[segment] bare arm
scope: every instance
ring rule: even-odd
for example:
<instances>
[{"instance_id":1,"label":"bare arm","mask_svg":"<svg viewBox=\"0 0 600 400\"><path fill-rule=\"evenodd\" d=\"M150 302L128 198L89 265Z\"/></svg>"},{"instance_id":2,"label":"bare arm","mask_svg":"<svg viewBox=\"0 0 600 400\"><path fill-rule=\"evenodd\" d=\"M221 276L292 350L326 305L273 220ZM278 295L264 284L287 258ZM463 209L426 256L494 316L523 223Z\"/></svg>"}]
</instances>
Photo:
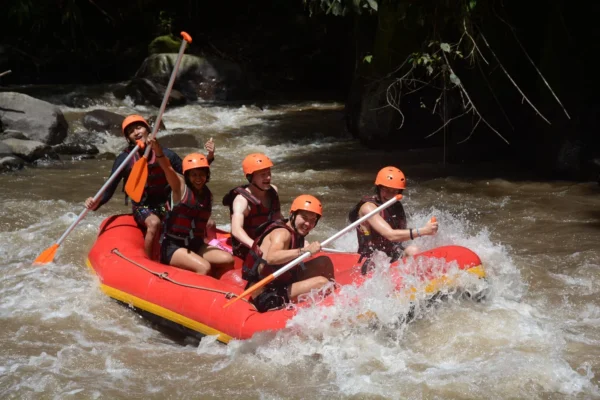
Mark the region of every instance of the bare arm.
<instances>
[{"instance_id":1,"label":"bare arm","mask_svg":"<svg viewBox=\"0 0 600 400\"><path fill-rule=\"evenodd\" d=\"M164 156L162 148L156 139L148 140L148 144L151 145L156 155L156 159L164 172L168 183L172 190L173 203L176 204L180 202L184 192L185 186L185 179L175 171L168 158Z\"/></svg>"},{"instance_id":2,"label":"bare arm","mask_svg":"<svg viewBox=\"0 0 600 400\"><path fill-rule=\"evenodd\" d=\"M267 263L273 265L284 264L295 259L301 255L302 249L288 249L291 242L291 235L287 229L280 228L272 231L272 232L269 236L269 244L267 249L263 250L263 257Z\"/></svg>"},{"instance_id":3,"label":"bare arm","mask_svg":"<svg viewBox=\"0 0 600 400\"><path fill-rule=\"evenodd\" d=\"M234 200L232 206L233 211L231 219L231 234L238 240L242 243L251 248L254 241L252 238L250 238L243 228L244 220L247 213L248 207L248 202L246 198L241 195L237 195Z\"/></svg>"},{"instance_id":4,"label":"bare arm","mask_svg":"<svg viewBox=\"0 0 600 400\"><path fill-rule=\"evenodd\" d=\"M401 242L411 240L409 229L394 229L382 218L380 214L376 214L368 220L371 229L378 233L387 239L394 242ZM417 235L416 229L413 227L413 237L415 238L419 236L434 235L438 229L438 223L429 221L424 227L419 228L419 235ZM378 207L372 203L364 203L360 209L360 214L365 215Z\"/></svg>"}]
</instances>

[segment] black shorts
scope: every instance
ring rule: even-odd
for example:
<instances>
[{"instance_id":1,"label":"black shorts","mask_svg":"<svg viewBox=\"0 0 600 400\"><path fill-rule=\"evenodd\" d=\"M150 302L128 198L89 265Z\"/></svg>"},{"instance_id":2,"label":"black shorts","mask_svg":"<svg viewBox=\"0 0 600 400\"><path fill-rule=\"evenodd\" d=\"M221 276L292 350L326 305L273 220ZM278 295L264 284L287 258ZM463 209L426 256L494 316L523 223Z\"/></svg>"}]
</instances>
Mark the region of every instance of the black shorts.
<instances>
[{"instance_id":1,"label":"black shorts","mask_svg":"<svg viewBox=\"0 0 600 400\"><path fill-rule=\"evenodd\" d=\"M251 300L258 312L263 313L270 310L278 309L290 302L288 292L291 285L280 285L267 285L266 289L259 295Z\"/></svg>"},{"instance_id":2,"label":"black shorts","mask_svg":"<svg viewBox=\"0 0 600 400\"><path fill-rule=\"evenodd\" d=\"M177 250L181 248L185 248L191 252L198 253L204 243L204 240L194 239L186 246L183 240L179 240L167 237L162 240L161 247L160 262L169 266L173 255Z\"/></svg>"}]
</instances>

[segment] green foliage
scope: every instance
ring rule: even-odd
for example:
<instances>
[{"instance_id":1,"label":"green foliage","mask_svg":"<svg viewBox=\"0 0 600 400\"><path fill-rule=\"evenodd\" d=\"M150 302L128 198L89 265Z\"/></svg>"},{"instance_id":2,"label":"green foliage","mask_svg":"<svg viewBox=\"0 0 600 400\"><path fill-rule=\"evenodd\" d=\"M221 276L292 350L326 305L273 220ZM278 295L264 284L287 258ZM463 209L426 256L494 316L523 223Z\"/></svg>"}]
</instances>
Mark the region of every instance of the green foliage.
<instances>
[{"instance_id":1,"label":"green foliage","mask_svg":"<svg viewBox=\"0 0 600 400\"><path fill-rule=\"evenodd\" d=\"M372 55L368 55L363 58L363 62L370 63L371 63L373 57Z\"/></svg>"},{"instance_id":2,"label":"green foliage","mask_svg":"<svg viewBox=\"0 0 600 400\"><path fill-rule=\"evenodd\" d=\"M378 0L303 0L311 15L318 13L330 14L336 16L344 16L350 13L362 14L365 13L370 14L378 11Z\"/></svg>"}]
</instances>

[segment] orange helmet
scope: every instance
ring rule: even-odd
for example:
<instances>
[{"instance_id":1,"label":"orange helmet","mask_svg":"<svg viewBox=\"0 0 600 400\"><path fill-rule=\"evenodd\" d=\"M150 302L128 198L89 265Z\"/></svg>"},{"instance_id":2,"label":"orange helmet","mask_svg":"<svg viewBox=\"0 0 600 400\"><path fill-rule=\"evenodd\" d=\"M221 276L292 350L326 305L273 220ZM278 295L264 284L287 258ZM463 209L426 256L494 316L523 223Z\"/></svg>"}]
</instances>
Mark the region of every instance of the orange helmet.
<instances>
[{"instance_id":1,"label":"orange helmet","mask_svg":"<svg viewBox=\"0 0 600 400\"><path fill-rule=\"evenodd\" d=\"M303 210L313 212L317 214L320 218L322 215L322 204L318 199L313 196L309 195L300 195L294 200L291 206L290 212L292 213L299 210Z\"/></svg>"},{"instance_id":2,"label":"orange helmet","mask_svg":"<svg viewBox=\"0 0 600 400\"><path fill-rule=\"evenodd\" d=\"M182 172L185 174L186 171L197 168L210 168L208 161L204 155L199 153L191 153L184 158L182 164Z\"/></svg>"},{"instance_id":3,"label":"orange helmet","mask_svg":"<svg viewBox=\"0 0 600 400\"><path fill-rule=\"evenodd\" d=\"M380 185L396 189L405 189L406 185L406 180L404 175L402 171L397 168L392 166L388 166L380 170L377 175L375 182L375 185Z\"/></svg>"},{"instance_id":4,"label":"orange helmet","mask_svg":"<svg viewBox=\"0 0 600 400\"><path fill-rule=\"evenodd\" d=\"M273 166L272 161L265 155L261 153L254 153L245 157L242 163L242 167L243 169L244 175L250 175L259 170L265 169Z\"/></svg>"},{"instance_id":5,"label":"orange helmet","mask_svg":"<svg viewBox=\"0 0 600 400\"><path fill-rule=\"evenodd\" d=\"M134 114L128 116L123 120L122 125L122 131L125 136L127 136L126 132L126 128L133 123L138 122L142 123L146 126L149 131L150 128L148 123L142 116Z\"/></svg>"}]
</instances>

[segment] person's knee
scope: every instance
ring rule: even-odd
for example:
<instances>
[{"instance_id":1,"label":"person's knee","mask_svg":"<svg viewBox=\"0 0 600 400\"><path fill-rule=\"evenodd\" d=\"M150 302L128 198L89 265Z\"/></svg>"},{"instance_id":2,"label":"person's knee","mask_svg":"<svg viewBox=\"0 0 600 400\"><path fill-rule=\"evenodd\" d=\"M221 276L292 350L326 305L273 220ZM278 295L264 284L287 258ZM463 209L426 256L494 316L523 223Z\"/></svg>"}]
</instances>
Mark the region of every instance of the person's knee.
<instances>
[{"instance_id":1,"label":"person's knee","mask_svg":"<svg viewBox=\"0 0 600 400\"><path fill-rule=\"evenodd\" d=\"M196 270L197 273L203 275L207 275L209 274L211 270L211 266L209 262L203 259L197 263Z\"/></svg>"},{"instance_id":2,"label":"person's knee","mask_svg":"<svg viewBox=\"0 0 600 400\"><path fill-rule=\"evenodd\" d=\"M313 289L319 289L321 288L330 282L328 278L324 276L320 276L313 278Z\"/></svg>"},{"instance_id":3,"label":"person's knee","mask_svg":"<svg viewBox=\"0 0 600 400\"><path fill-rule=\"evenodd\" d=\"M418 247L413 245L411 245L404 249L404 256L412 256L416 255L419 251Z\"/></svg>"},{"instance_id":4,"label":"person's knee","mask_svg":"<svg viewBox=\"0 0 600 400\"><path fill-rule=\"evenodd\" d=\"M160 229L161 223L160 219L157 216L153 215L149 217L145 220L146 225L148 234L149 233L154 234Z\"/></svg>"}]
</instances>

